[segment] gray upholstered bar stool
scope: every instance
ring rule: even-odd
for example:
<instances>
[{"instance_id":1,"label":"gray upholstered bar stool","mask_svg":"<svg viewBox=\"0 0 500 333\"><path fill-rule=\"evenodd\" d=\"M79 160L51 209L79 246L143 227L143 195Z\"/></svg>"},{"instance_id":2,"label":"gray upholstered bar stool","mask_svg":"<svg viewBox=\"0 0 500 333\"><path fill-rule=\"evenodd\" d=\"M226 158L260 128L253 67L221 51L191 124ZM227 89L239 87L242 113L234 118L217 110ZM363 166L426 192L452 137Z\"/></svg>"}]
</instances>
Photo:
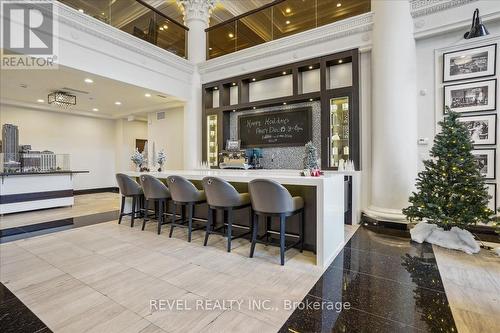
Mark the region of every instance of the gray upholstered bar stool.
<instances>
[{"instance_id":1,"label":"gray upholstered bar stool","mask_svg":"<svg viewBox=\"0 0 500 333\"><path fill-rule=\"evenodd\" d=\"M285 251L290 248L300 244L300 250L302 253L304 240L304 202L302 197L292 197L287 189L277 182L267 179L255 179L248 184L251 198L252 208L254 212L252 231L252 241L250 253L250 257L253 257L256 243L259 241L257 236L258 232L258 218L263 217L268 218L279 217L280 221L280 227L279 231L280 239L280 257L281 265L284 265L285 259ZM285 233L286 221L286 217L301 213L299 235L291 235ZM294 237L298 238L298 241L286 247L285 244L286 236ZM269 233L277 233L270 229L269 223L267 223L265 236L268 237Z\"/></svg>"},{"instance_id":2,"label":"gray upholstered bar stool","mask_svg":"<svg viewBox=\"0 0 500 333\"><path fill-rule=\"evenodd\" d=\"M191 242L192 235L192 231L201 229L201 227L193 229L194 208L196 204L201 204L206 202L205 192L202 190L198 190L190 181L183 177L179 176L169 176L167 179L167 183L170 190L172 201L173 201L172 220L169 237L172 237L174 227L181 227L188 228L188 242ZM175 218L177 205L181 205L182 212L181 223L177 223ZM186 207L188 212L187 223L186 227L185 212Z\"/></svg>"},{"instance_id":3,"label":"gray upholstered bar stool","mask_svg":"<svg viewBox=\"0 0 500 333\"><path fill-rule=\"evenodd\" d=\"M250 219L252 215L251 208L250 195L247 193L239 193L229 182L217 177L205 177L202 181L206 195L208 206L208 219L204 243L206 247L210 233L211 234L215 234L224 235L224 233L218 231L227 225L225 236L227 237L227 252L231 252L231 240L242 237L250 233L249 231L236 236L231 235L233 226L239 228L246 228L237 224L233 224L233 211L245 208L250 207ZM222 226L215 228L216 223L215 218L217 210L222 210L224 213L224 221Z\"/></svg>"},{"instance_id":4,"label":"gray upholstered bar stool","mask_svg":"<svg viewBox=\"0 0 500 333\"><path fill-rule=\"evenodd\" d=\"M139 216L136 215L141 212L142 203L143 197L143 191L140 185L134 180L128 176L121 173L117 173L116 178L122 198L121 199L121 205L119 219L118 223L121 224L122 218L124 216L131 216L131 227L133 227L135 218ZM128 196L132 198L132 209L130 213L124 213L125 201Z\"/></svg>"},{"instance_id":5,"label":"gray upholstered bar stool","mask_svg":"<svg viewBox=\"0 0 500 333\"><path fill-rule=\"evenodd\" d=\"M147 221L149 209L149 203L152 201L155 205L158 203L158 224L157 231L159 235L161 232L161 225L164 224L166 211L168 206L168 201L170 200L171 196L170 192L166 185L164 184L158 179L153 176L149 175L141 175L140 180L143 188L145 200L145 213L142 228L143 231Z\"/></svg>"}]
</instances>

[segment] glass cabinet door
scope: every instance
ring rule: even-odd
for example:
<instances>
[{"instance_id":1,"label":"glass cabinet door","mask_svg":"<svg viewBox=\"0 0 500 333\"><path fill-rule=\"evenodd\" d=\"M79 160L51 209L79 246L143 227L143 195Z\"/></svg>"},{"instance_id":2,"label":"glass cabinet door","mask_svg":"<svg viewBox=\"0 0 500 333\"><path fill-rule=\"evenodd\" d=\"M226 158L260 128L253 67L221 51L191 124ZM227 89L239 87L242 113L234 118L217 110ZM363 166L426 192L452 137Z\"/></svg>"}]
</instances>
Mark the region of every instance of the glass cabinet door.
<instances>
[{"instance_id":1,"label":"glass cabinet door","mask_svg":"<svg viewBox=\"0 0 500 333\"><path fill-rule=\"evenodd\" d=\"M217 133L217 115L208 115L207 118L207 141L206 139L207 145L206 149L207 153L207 159L209 166L218 167L218 156Z\"/></svg>"},{"instance_id":2,"label":"glass cabinet door","mask_svg":"<svg viewBox=\"0 0 500 333\"><path fill-rule=\"evenodd\" d=\"M350 103L348 96L338 97L329 99L330 115L329 113L330 121L329 132L328 167L337 168L340 160L346 161L350 159L349 143L349 133Z\"/></svg>"}]
</instances>

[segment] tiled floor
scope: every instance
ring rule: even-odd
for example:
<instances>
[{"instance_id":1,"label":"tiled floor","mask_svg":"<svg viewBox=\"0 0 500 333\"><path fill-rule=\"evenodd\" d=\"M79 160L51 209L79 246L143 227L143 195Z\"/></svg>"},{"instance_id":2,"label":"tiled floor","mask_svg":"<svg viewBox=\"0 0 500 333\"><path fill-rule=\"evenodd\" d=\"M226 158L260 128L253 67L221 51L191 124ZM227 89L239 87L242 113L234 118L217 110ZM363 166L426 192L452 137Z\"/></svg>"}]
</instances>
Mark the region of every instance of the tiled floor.
<instances>
[{"instance_id":1,"label":"tiled floor","mask_svg":"<svg viewBox=\"0 0 500 333\"><path fill-rule=\"evenodd\" d=\"M249 244L247 240L234 240L232 253L226 253L224 239L216 235L211 236L208 247L202 247L203 231L195 232L192 243L187 243L185 229L176 229L171 240L165 230L159 237L155 232L155 224L148 224L146 231L140 231L140 224L131 229L126 220L121 226L113 221L4 244L0 245L1 272L0 280L51 329L58 332L105 331L147 332L232 331L276 332L292 312L282 307L285 300L300 301L323 272L314 266L314 255L308 252L300 253L296 250L287 250L287 264L283 267L279 265L278 247L258 245L253 259L248 258ZM175 311L152 311L150 301L157 300L177 300L176 305L193 309L189 311L180 308ZM239 300L242 304L217 308L217 300ZM352 227L347 227L346 237L352 236Z\"/></svg>"},{"instance_id":2,"label":"tiled floor","mask_svg":"<svg viewBox=\"0 0 500 333\"><path fill-rule=\"evenodd\" d=\"M5 229L59 220L100 213L119 210L120 206L120 195L117 193L106 192L102 193L79 195L75 196L75 202L74 206L42 210L37 210L37 211L0 216L0 229Z\"/></svg>"}]
</instances>

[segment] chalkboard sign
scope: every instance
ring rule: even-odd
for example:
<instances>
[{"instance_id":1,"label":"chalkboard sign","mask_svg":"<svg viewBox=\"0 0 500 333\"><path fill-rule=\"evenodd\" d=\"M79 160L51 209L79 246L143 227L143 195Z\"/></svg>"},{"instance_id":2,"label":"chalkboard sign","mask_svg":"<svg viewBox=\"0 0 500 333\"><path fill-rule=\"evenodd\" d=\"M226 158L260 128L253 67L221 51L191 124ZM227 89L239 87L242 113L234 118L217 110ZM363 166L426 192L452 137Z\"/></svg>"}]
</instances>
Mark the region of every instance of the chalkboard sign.
<instances>
[{"instance_id":1,"label":"chalkboard sign","mask_svg":"<svg viewBox=\"0 0 500 333\"><path fill-rule=\"evenodd\" d=\"M312 131L311 120L312 108L301 108L291 110L267 112L241 116L239 118L239 136L242 148L265 147L277 147L298 146L303 145L312 139Z\"/></svg>"}]
</instances>

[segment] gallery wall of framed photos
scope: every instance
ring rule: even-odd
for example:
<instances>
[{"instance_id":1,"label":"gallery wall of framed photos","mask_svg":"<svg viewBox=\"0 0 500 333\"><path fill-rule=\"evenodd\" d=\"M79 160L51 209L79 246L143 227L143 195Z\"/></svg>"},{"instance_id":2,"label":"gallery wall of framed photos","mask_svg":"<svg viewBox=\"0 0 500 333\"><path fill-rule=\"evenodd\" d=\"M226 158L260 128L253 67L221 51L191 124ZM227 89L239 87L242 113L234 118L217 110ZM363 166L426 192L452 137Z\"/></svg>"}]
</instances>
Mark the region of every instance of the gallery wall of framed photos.
<instances>
[{"instance_id":1,"label":"gallery wall of framed photos","mask_svg":"<svg viewBox=\"0 0 500 333\"><path fill-rule=\"evenodd\" d=\"M500 40L499 36L489 36L473 40L461 41L459 45L441 49L435 51L436 61L436 134L439 130L437 123L445 116L446 106L460 114L460 121L464 122L469 131L474 142L474 154L480 171L484 176L491 198L489 207L497 213L497 194L497 170L500 166L497 159L498 139L498 85L499 77L498 62Z\"/></svg>"}]
</instances>

